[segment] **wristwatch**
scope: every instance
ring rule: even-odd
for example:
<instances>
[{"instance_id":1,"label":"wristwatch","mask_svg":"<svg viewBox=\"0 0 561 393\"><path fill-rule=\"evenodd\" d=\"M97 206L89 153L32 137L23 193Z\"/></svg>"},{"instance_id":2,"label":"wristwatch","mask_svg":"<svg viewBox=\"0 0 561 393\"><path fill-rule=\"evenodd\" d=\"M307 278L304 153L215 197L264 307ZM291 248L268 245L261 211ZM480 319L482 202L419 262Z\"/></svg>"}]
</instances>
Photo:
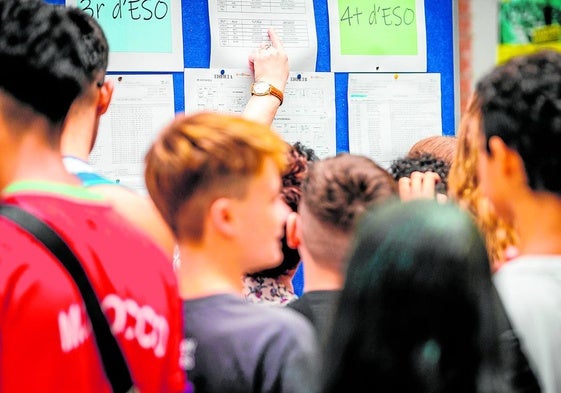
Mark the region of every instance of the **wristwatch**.
<instances>
[{"instance_id":1,"label":"wristwatch","mask_svg":"<svg viewBox=\"0 0 561 393\"><path fill-rule=\"evenodd\" d=\"M280 106L283 102L283 92L278 89L272 85L264 81L255 81L251 86L251 94L254 95L261 96L270 95L274 96L280 100Z\"/></svg>"}]
</instances>

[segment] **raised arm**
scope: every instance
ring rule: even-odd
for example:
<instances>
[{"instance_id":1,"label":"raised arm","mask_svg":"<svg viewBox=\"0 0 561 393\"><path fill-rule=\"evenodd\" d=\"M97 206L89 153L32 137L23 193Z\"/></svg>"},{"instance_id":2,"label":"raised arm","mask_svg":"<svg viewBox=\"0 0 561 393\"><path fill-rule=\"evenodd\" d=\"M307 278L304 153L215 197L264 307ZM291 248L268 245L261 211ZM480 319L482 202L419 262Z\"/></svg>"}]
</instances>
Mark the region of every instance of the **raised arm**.
<instances>
[{"instance_id":1,"label":"raised arm","mask_svg":"<svg viewBox=\"0 0 561 393\"><path fill-rule=\"evenodd\" d=\"M270 27L268 32L270 43L265 43L251 53L249 57L249 66L253 74L255 82L266 82L284 94L285 87L289 76L289 67L288 58L283 45L277 33ZM243 116L250 119L267 124L271 124L282 101L274 95L270 94L265 95L252 95L243 112Z\"/></svg>"}]
</instances>

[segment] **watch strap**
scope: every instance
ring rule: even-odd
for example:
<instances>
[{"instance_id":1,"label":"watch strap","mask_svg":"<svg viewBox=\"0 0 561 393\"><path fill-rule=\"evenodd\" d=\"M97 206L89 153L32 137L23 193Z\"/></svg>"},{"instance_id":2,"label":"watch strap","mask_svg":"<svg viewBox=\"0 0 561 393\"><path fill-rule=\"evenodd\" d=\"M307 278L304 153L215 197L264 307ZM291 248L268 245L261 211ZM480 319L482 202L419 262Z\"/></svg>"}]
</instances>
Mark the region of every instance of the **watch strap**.
<instances>
[{"instance_id":1,"label":"watch strap","mask_svg":"<svg viewBox=\"0 0 561 393\"><path fill-rule=\"evenodd\" d=\"M284 96L282 91L270 84L270 94L274 96L279 99L280 103L279 106L281 106L282 105Z\"/></svg>"},{"instance_id":2,"label":"watch strap","mask_svg":"<svg viewBox=\"0 0 561 393\"><path fill-rule=\"evenodd\" d=\"M260 94L255 92L253 86L253 85L258 82L254 82L252 85L251 91L252 95L256 95L260 96L271 95L279 99L280 103L279 106L282 105L284 96L282 91L271 84L267 82L260 81L259 83L263 83L267 84L269 88L267 92L263 94Z\"/></svg>"}]
</instances>

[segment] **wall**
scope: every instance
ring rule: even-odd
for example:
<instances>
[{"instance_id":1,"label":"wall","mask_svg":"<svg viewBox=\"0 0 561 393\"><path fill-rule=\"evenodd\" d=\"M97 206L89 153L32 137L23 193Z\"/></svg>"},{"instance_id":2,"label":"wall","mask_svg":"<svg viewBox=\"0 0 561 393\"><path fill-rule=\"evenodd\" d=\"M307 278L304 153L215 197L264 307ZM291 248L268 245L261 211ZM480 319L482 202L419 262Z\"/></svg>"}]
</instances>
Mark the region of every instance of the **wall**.
<instances>
[{"instance_id":1,"label":"wall","mask_svg":"<svg viewBox=\"0 0 561 393\"><path fill-rule=\"evenodd\" d=\"M498 18L499 0L472 0L472 30L473 28L472 43L473 52L472 57L472 70L473 68L472 83L474 84L496 64L496 53L498 45Z\"/></svg>"},{"instance_id":2,"label":"wall","mask_svg":"<svg viewBox=\"0 0 561 393\"><path fill-rule=\"evenodd\" d=\"M460 104L460 117L477 81L495 66L498 43L498 13L500 0L459 0L458 20L459 62L460 84L459 88Z\"/></svg>"}]
</instances>

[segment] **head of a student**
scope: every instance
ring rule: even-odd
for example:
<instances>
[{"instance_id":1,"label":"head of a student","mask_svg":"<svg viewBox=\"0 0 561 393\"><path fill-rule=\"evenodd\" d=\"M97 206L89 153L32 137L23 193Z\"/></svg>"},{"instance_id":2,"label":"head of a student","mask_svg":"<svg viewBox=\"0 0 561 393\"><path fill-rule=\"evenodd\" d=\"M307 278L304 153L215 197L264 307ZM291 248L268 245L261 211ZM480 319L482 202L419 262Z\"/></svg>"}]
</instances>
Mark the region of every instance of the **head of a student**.
<instances>
[{"instance_id":1,"label":"head of a student","mask_svg":"<svg viewBox=\"0 0 561 393\"><path fill-rule=\"evenodd\" d=\"M105 77L108 64L109 50L109 45L103 29L95 19L77 7L63 7L80 32L80 38L78 42L87 55L84 63L84 71L88 78L88 86L84 91L74 102L68 115L69 126L65 128L65 133L78 132L81 138L89 138L90 150L93 149L101 115L107 111L113 92L113 82ZM89 125L87 130L68 130L75 127L73 121L76 117L81 118L88 118ZM81 122L78 127L83 128L85 124ZM84 135L85 131L89 133Z\"/></svg>"},{"instance_id":2,"label":"head of a student","mask_svg":"<svg viewBox=\"0 0 561 393\"><path fill-rule=\"evenodd\" d=\"M280 240L283 233L283 225L289 210L281 197L281 174L286 166L288 144L268 126L236 116L206 112L189 115L180 115L164 128L147 153L145 178L148 191L163 217L172 230L179 243L205 249L221 247L217 242L229 247L229 256L244 264L245 271L257 271L278 264L282 257Z\"/></svg>"},{"instance_id":3,"label":"head of a student","mask_svg":"<svg viewBox=\"0 0 561 393\"><path fill-rule=\"evenodd\" d=\"M314 150L306 146L300 142L296 142L290 146L288 153L288 164L282 175L282 188L281 192L283 200L289 207L292 212L296 212L301 198L301 185L306 175L309 163L318 160ZM283 258L281 263L275 267L256 272L252 272L247 275L254 277L266 277L275 278L284 275L289 275L294 272L300 262L301 258L297 248L288 246L286 232L282 239L282 246Z\"/></svg>"},{"instance_id":4,"label":"head of a student","mask_svg":"<svg viewBox=\"0 0 561 393\"><path fill-rule=\"evenodd\" d=\"M334 320L333 333L328 341L325 375L326 392L344 391L351 381L365 380L364 391L395 392L475 392L480 379L485 374L480 365L490 365L496 357L496 339L491 276L485 245L476 226L465 211L450 203L439 203L433 200L415 200L408 202L390 202L370 209L360 221L350 255L346 279Z\"/></svg>"},{"instance_id":5,"label":"head of a student","mask_svg":"<svg viewBox=\"0 0 561 393\"><path fill-rule=\"evenodd\" d=\"M3 137L6 132L16 139L22 137L24 133L29 133L41 129L41 137L48 146L58 149L62 124L73 101L81 93L87 82L87 77L84 72L84 64L87 54L78 43L80 39L80 31L66 13L59 7L45 3L39 0L2 0L0 4L0 62L2 70L0 74L0 127ZM10 154L2 150L0 155Z\"/></svg>"},{"instance_id":6,"label":"head of a student","mask_svg":"<svg viewBox=\"0 0 561 393\"><path fill-rule=\"evenodd\" d=\"M456 136L444 135L436 135L424 138L416 142L410 149L407 155L413 157L425 154L429 154L433 156L437 159L449 164L451 164L457 148L457 140Z\"/></svg>"},{"instance_id":7,"label":"head of a student","mask_svg":"<svg viewBox=\"0 0 561 393\"><path fill-rule=\"evenodd\" d=\"M512 223L498 216L489 200L482 192L478 172L478 164L480 153L481 138L480 133L480 125L481 117L475 94L470 100L462 117L458 131L458 144L456 154L451 166L448 178L448 193L451 199L471 213L479 226L485 238L493 270L497 269L507 258L506 252L511 247L515 247L519 241Z\"/></svg>"},{"instance_id":8,"label":"head of a student","mask_svg":"<svg viewBox=\"0 0 561 393\"><path fill-rule=\"evenodd\" d=\"M344 262L357 221L368 208L398 195L395 182L389 173L370 159L364 156L345 153L339 153L338 155L320 160L310 164L307 175L302 185L302 196L298 210L299 214L298 221L294 230L298 232L296 237L314 260L326 267L343 272L345 268Z\"/></svg>"},{"instance_id":9,"label":"head of a student","mask_svg":"<svg viewBox=\"0 0 561 393\"><path fill-rule=\"evenodd\" d=\"M448 174L450 170L450 162L445 161L437 157L431 153L423 152L420 152L398 158L391 163L389 171L396 182L403 177L409 177L412 173L417 171L422 172L433 172L439 174L440 180L436 185L436 191L447 195L448 185Z\"/></svg>"},{"instance_id":10,"label":"head of a student","mask_svg":"<svg viewBox=\"0 0 561 393\"><path fill-rule=\"evenodd\" d=\"M513 58L506 63L493 69L489 74L479 81L476 87L477 99L481 114L481 125L482 139L480 149L479 173L484 192L489 196L500 215L510 217L518 195L524 195L528 191L553 194L561 198L561 155L558 150L561 145L561 53L549 50Z\"/></svg>"}]
</instances>

